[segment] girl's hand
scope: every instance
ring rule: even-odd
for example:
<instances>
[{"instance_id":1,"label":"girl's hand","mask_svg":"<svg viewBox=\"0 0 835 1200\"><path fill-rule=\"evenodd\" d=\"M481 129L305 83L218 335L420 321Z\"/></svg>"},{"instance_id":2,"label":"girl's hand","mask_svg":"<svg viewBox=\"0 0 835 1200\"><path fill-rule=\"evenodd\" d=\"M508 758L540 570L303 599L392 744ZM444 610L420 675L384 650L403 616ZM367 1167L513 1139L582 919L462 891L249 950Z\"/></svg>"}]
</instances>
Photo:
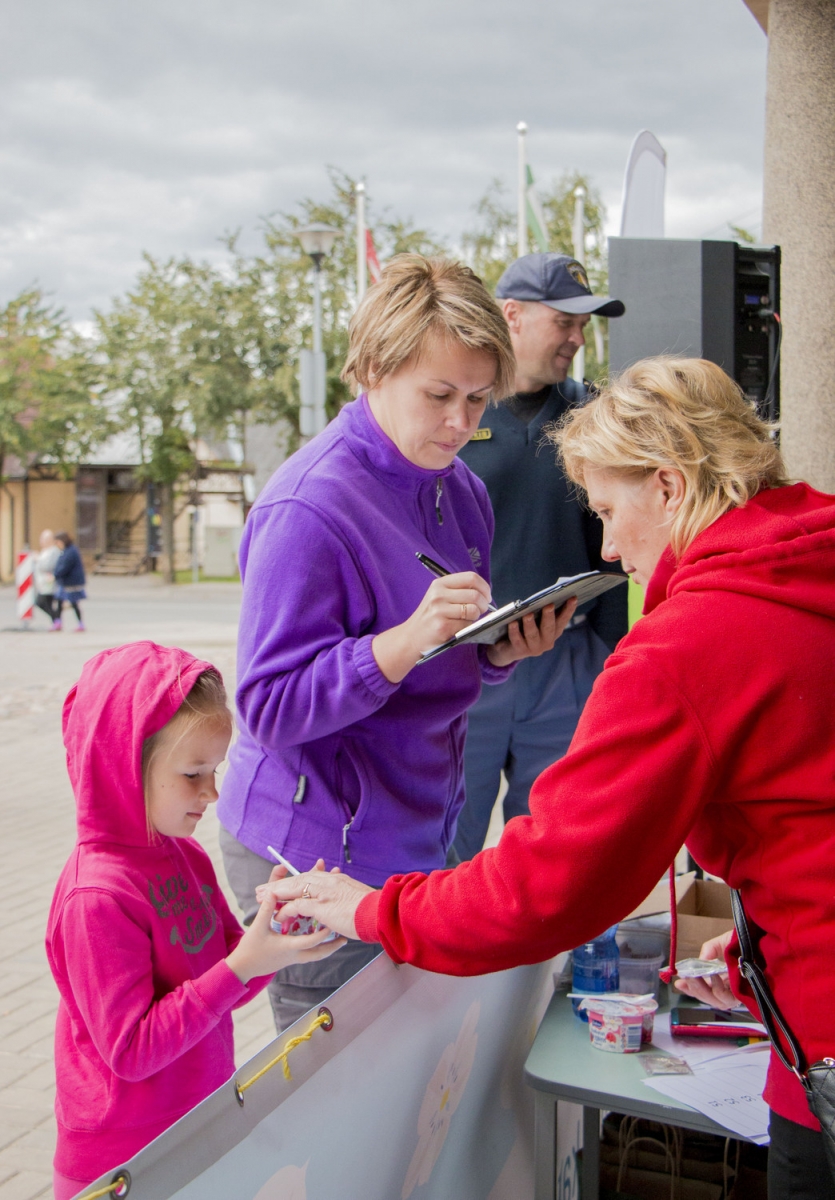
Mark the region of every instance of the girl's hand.
<instances>
[{"instance_id":1,"label":"girl's hand","mask_svg":"<svg viewBox=\"0 0 835 1200\"><path fill-rule=\"evenodd\" d=\"M424 651L442 643L473 622L487 610L491 599L490 590L485 580L475 572L470 571L449 575L433 581L415 612L404 622L376 636L372 642L372 652L382 673L390 682L399 683L416 664Z\"/></svg>"},{"instance_id":2,"label":"girl's hand","mask_svg":"<svg viewBox=\"0 0 835 1200\"><path fill-rule=\"evenodd\" d=\"M289 917L301 915L314 917L328 928L346 937L357 939L355 915L361 899L375 889L335 870L328 873L319 868L315 870L298 876L289 877L265 885L272 898L271 902L280 901L288 902L282 910ZM308 890L308 898L302 898L306 886Z\"/></svg>"},{"instance_id":3,"label":"girl's hand","mask_svg":"<svg viewBox=\"0 0 835 1200\"><path fill-rule=\"evenodd\" d=\"M274 894L267 893L262 900L256 916L236 947L226 958L226 963L242 983L246 984L253 978L270 974L293 964L318 961L329 956L346 943L344 938L323 944L331 931L326 928L304 935L282 935L273 931L270 924L276 905ZM269 886L275 886L286 874L285 868L277 867L271 873ZM296 915L288 910L288 916Z\"/></svg>"},{"instance_id":4,"label":"girl's hand","mask_svg":"<svg viewBox=\"0 0 835 1200\"><path fill-rule=\"evenodd\" d=\"M487 648L487 658L494 666L505 666L526 657L536 657L550 650L566 628L577 607L577 598L571 598L556 612L552 603L541 610L539 625L536 620L537 614L529 614L520 621L514 621L507 628L507 637Z\"/></svg>"},{"instance_id":5,"label":"girl's hand","mask_svg":"<svg viewBox=\"0 0 835 1200\"><path fill-rule=\"evenodd\" d=\"M739 1000L730 989L728 972L700 978L677 979L674 986L677 990L717 1009L730 1009L739 1005ZM699 958L707 960L724 960L724 952L733 937L733 930L705 942L700 951Z\"/></svg>"}]
</instances>

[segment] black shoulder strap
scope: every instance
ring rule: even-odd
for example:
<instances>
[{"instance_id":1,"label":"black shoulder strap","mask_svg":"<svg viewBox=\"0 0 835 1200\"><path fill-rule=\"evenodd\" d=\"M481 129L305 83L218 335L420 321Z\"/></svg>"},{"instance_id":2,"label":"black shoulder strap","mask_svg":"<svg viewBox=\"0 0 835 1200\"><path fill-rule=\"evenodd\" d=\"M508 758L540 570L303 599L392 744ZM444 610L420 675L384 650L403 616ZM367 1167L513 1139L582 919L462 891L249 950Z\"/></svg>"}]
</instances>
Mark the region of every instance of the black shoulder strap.
<instances>
[{"instance_id":1,"label":"black shoulder strap","mask_svg":"<svg viewBox=\"0 0 835 1200\"><path fill-rule=\"evenodd\" d=\"M784 1065L796 1075L805 1086L806 1062L800 1045L780 1012L764 974L756 961L756 953L739 891L731 890L733 917L740 948L739 968L741 973L751 986L759 1009L762 1021L768 1033L775 1051ZM783 1048L777 1032L779 1027L794 1061L790 1061Z\"/></svg>"}]
</instances>

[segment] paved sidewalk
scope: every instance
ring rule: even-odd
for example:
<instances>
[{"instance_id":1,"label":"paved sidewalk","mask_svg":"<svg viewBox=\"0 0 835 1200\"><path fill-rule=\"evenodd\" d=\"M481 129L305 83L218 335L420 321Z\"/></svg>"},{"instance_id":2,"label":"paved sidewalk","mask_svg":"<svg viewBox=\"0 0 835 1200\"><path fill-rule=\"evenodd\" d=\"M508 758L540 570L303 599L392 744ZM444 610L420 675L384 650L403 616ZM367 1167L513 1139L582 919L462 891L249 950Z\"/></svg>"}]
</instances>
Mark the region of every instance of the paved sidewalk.
<instances>
[{"instance_id":1,"label":"paved sidewalk","mask_svg":"<svg viewBox=\"0 0 835 1200\"><path fill-rule=\"evenodd\" d=\"M0 633L0 903L4 915L0 932L0 1200L25 1200L51 1195L52 1159L54 1145L52 1040L57 996L42 948L45 924L54 884L75 840L74 807L65 767L60 727L61 702L87 658L104 648L144 638L182 647L218 665L232 694L240 588L234 584L207 584L167 587L148 577L124 580L93 577L88 588L92 597L84 606L88 633L73 633L74 619L69 613L62 634L46 633L46 618L36 617L36 634ZM275 1035L268 1001L263 995L235 1015L237 1060L242 1063ZM217 821L213 814L201 824L200 839L212 855L220 880L236 912L236 904L227 887L217 848ZM15 625L13 589L0 587L0 629Z\"/></svg>"}]
</instances>

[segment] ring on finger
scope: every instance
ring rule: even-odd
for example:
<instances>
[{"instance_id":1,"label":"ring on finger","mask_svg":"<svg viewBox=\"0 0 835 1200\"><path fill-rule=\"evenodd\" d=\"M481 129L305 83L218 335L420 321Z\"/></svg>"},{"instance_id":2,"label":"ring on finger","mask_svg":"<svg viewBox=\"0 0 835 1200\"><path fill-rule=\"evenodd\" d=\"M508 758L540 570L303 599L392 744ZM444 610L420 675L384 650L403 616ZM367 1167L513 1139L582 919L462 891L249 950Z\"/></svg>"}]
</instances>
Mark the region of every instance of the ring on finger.
<instances>
[{"instance_id":1,"label":"ring on finger","mask_svg":"<svg viewBox=\"0 0 835 1200\"><path fill-rule=\"evenodd\" d=\"M468 619L468 605L462 602L461 607L461 619L465 621Z\"/></svg>"},{"instance_id":2,"label":"ring on finger","mask_svg":"<svg viewBox=\"0 0 835 1200\"><path fill-rule=\"evenodd\" d=\"M306 882L303 889L302 896L303 899L308 900L312 899L309 882Z\"/></svg>"}]
</instances>

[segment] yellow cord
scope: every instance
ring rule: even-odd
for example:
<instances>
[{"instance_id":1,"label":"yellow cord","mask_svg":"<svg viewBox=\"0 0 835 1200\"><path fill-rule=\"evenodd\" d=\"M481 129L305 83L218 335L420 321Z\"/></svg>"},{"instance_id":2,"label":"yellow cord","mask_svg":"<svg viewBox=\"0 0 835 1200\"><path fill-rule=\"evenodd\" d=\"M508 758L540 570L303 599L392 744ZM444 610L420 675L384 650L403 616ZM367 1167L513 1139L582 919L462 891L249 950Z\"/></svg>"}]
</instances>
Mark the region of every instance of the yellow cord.
<instances>
[{"instance_id":1,"label":"yellow cord","mask_svg":"<svg viewBox=\"0 0 835 1200\"><path fill-rule=\"evenodd\" d=\"M288 1059L289 1054L300 1045L310 1040L317 1029L332 1024L333 1019L331 1013L326 1010L319 1013L305 1033L291 1038L280 1053L245 1083L236 1085L237 1093L241 1095L281 1061L284 1075L288 1082L292 1080ZM123 1176L119 1176L107 1186L82 1196L79 1200L98 1200L111 1195L126 1182Z\"/></svg>"},{"instance_id":2,"label":"yellow cord","mask_svg":"<svg viewBox=\"0 0 835 1200\"><path fill-rule=\"evenodd\" d=\"M81 1197L80 1200L99 1200L103 1197L112 1195L115 1191L125 1183L124 1177L119 1176L108 1185L93 1192L88 1193Z\"/></svg>"},{"instance_id":3,"label":"yellow cord","mask_svg":"<svg viewBox=\"0 0 835 1200\"><path fill-rule=\"evenodd\" d=\"M323 1012L318 1015L305 1033L290 1039L280 1053L247 1081L237 1085L238 1092L243 1093L281 1061L285 1078L291 1082L292 1076L288 1061L289 1054L296 1048L303 1043L310 1040L317 1029L331 1023L333 1018L329 1012ZM92 1200L91 1196L83 1200Z\"/></svg>"}]
</instances>

